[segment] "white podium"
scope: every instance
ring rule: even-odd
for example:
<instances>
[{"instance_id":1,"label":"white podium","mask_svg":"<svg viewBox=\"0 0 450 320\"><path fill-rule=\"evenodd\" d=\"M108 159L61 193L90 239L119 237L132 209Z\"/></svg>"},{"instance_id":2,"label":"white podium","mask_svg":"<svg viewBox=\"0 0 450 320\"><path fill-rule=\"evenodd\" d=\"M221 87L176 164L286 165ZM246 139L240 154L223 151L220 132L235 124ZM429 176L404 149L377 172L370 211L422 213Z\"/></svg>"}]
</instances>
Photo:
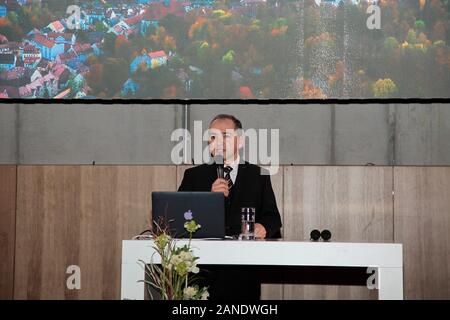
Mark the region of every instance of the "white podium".
<instances>
[{"instance_id":1,"label":"white podium","mask_svg":"<svg viewBox=\"0 0 450 320\"><path fill-rule=\"evenodd\" d=\"M403 300L403 267L402 244L372 243L307 242L278 240L256 241L222 240L199 240L193 239L191 244L194 254L199 257L198 266L211 264L224 265L308 266L357 267L369 267L376 268L376 282L379 292L379 300ZM144 280L145 271L142 265L137 261L141 260L147 263L160 263L160 257L154 253L153 240L125 240L122 244L122 260L121 299L135 299L140 300L144 299L144 283L139 281ZM178 245L187 244L188 240L176 240Z\"/></svg>"}]
</instances>

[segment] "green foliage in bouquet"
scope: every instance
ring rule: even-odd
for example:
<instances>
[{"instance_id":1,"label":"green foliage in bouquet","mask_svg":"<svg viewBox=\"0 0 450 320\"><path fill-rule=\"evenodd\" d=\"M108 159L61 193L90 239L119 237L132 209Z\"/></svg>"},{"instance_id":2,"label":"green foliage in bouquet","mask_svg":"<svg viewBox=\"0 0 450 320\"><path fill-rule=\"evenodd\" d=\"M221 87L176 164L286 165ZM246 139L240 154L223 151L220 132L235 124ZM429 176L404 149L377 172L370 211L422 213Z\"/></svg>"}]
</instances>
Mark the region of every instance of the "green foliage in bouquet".
<instances>
[{"instance_id":1,"label":"green foliage in bouquet","mask_svg":"<svg viewBox=\"0 0 450 320\"><path fill-rule=\"evenodd\" d=\"M208 300L209 294L206 287L200 287L196 283L199 279L198 274L200 270L197 265L197 260L200 258L194 256L191 246L192 234L198 230L201 226L192 217L192 212L185 215L186 221L184 225L189 234L189 244L178 247L174 238L170 235L168 227L164 221L160 220L154 223L154 227L151 235L154 241L154 247L155 253L161 257L161 263L155 264L156 263L145 264L145 269L149 280L143 280L148 286L150 297L154 299L151 288L157 292L163 300Z\"/></svg>"}]
</instances>

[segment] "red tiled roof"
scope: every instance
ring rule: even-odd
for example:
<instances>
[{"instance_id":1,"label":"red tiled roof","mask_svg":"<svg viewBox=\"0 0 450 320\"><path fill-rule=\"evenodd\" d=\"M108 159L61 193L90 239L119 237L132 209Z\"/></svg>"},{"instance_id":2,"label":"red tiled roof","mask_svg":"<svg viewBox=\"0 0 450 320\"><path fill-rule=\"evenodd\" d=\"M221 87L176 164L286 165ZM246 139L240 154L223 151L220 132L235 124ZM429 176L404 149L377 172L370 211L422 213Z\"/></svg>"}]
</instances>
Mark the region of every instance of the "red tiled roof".
<instances>
[{"instance_id":1,"label":"red tiled roof","mask_svg":"<svg viewBox=\"0 0 450 320\"><path fill-rule=\"evenodd\" d=\"M34 39L34 41L43 45L49 48L51 48L55 46L55 42L51 40L49 40L43 36L41 35L36 35Z\"/></svg>"},{"instance_id":2,"label":"red tiled roof","mask_svg":"<svg viewBox=\"0 0 450 320\"><path fill-rule=\"evenodd\" d=\"M0 99L5 99L9 98L9 96L6 90L6 89L2 92L0 92Z\"/></svg>"},{"instance_id":3,"label":"red tiled roof","mask_svg":"<svg viewBox=\"0 0 450 320\"><path fill-rule=\"evenodd\" d=\"M19 93L20 97L24 97L29 95L31 94L31 90L28 86L24 86L19 88Z\"/></svg>"},{"instance_id":4,"label":"red tiled roof","mask_svg":"<svg viewBox=\"0 0 450 320\"><path fill-rule=\"evenodd\" d=\"M59 55L59 59L63 62L73 59L77 56L76 55L74 52L67 52Z\"/></svg>"},{"instance_id":5,"label":"red tiled roof","mask_svg":"<svg viewBox=\"0 0 450 320\"><path fill-rule=\"evenodd\" d=\"M91 44L85 43L82 44L78 43L74 46L74 50L78 53L79 53L90 50L91 48L92 50L92 48Z\"/></svg>"},{"instance_id":6,"label":"red tiled roof","mask_svg":"<svg viewBox=\"0 0 450 320\"><path fill-rule=\"evenodd\" d=\"M158 51L148 53L148 56L153 59L156 58L162 57L166 56L166 53L162 50Z\"/></svg>"},{"instance_id":7,"label":"red tiled roof","mask_svg":"<svg viewBox=\"0 0 450 320\"><path fill-rule=\"evenodd\" d=\"M137 15L132 17L131 17L124 20L124 21L127 25L132 26L138 23L143 19L143 15Z\"/></svg>"},{"instance_id":8,"label":"red tiled roof","mask_svg":"<svg viewBox=\"0 0 450 320\"><path fill-rule=\"evenodd\" d=\"M9 86L0 86L0 91L6 91L6 92L10 98L18 98L20 97L19 90L17 87Z\"/></svg>"},{"instance_id":9,"label":"red tiled roof","mask_svg":"<svg viewBox=\"0 0 450 320\"><path fill-rule=\"evenodd\" d=\"M0 43L7 43L8 41L7 37L2 34L0 34Z\"/></svg>"},{"instance_id":10,"label":"red tiled roof","mask_svg":"<svg viewBox=\"0 0 450 320\"><path fill-rule=\"evenodd\" d=\"M19 92L21 96L25 96L31 93L33 89L37 89L45 85L45 83L49 82L56 79L54 75L50 73L38 79L37 79L33 82L19 88Z\"/></svg>"},{"instance_id":11,"label":"red tiled roof","mask_svg":"<svg viewBox=\"0 0 450 320\"><path fill-rule=\"evenodd\" d=\"M29 64L33 64L37 61L41 59L38 57L28 57L24 59L24 64L29 65Z\"/></svg>"},{"instance_id":12,"label":"red tiled roof","mask_svg":"<svg viewBox=\"0 0 450 320\"><path fill-rule=\"evenodd\" d=\"M64 27L60 21L55 21L51 23L50 23L49 27L52 26L55 30L59 30L64 29Z\"/></svg>"},{"instance_id":13,"label":"red tiled roof","mask_svg":"<svg viewBox=\"0 0 450 320\"><path fill-rule=\"evenodd\" d=\"M39 53L40 51L39 49L34 46L30 44L26 44L23 49L25 55L26 54Z\"/></svg>"}]
</instances>

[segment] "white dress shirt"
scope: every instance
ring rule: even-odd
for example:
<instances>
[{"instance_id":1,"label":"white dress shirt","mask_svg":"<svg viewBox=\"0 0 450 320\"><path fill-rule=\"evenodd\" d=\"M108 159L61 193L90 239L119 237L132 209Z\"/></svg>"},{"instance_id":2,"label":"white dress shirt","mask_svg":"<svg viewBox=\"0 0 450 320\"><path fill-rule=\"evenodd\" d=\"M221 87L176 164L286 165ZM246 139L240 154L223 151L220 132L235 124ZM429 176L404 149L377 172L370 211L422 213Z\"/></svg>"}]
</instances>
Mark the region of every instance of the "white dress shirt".
<instances>
[{"instance_id":1,"label":"white dress shirt","mask_svg":"<svg viewBox=\"0 0 450 320\"><path fill-rule=\"evenodd\" d=\"M225 164L225 167L229 166L233 169L232 170L230 173L230 177L233 183L233 185L235 184L238 172L239 165L240 159L239 154L236 159L233 162L229 164Z\"/></svg>"}]
</instances>

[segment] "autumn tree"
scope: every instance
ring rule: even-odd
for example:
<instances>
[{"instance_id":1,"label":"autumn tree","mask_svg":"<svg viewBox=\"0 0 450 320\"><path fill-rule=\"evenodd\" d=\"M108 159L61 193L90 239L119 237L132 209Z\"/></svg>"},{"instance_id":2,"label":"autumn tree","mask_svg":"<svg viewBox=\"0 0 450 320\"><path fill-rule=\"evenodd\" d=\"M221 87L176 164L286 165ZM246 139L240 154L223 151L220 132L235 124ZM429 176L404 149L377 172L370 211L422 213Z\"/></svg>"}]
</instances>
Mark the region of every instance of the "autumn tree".
<instances>
[{"instance_id":1,"label":"autumn tree","mask_svg":"<svg viewBox=\"0 0 450 320\"><path fill-rule=\"evenodd\" d=\"M101 93L99 92L104 91L104 82L103 84L104 78L103 69L104 69L103 65L100 63L94 63L90 65L89 73L87 75L87 82L89 87L93 90L94 94Z\"/></svg>"},{"instance_id":2,"label":"autumn tree","mask_svg":"<svg viewBox=\"0 0 450 320\"><path fill-rule=\"evenodd\" d=\"M115 46L116 36L112 33L106 33L104 39L104 48L106 55L111 55L115 53Z\"/></svg>"},{"instance_id":3,"label":"autumn tree","mask_svg":"<svg viewBox=\"0 0 450 320\"><path fill-rule=\"evenodd\" d=\"M149 69L145 71L139 69L136 73L135 78L139 83L141 88L137 94L137 98L167 98L171 97L176 96L179 91L181 91L180 85L181 85L180 81L176 78L176 74L169 69L167 65L163 65L153 69Z\"/></svg>"},{"instance_id":4,"label":"autumn tree","mask_svg":"<svg viewBox=\"0 0 450 320\"><path fill-rule=\"evenodd\" d=\"M305 99L326 99L327 97L320 88L317 87L313 85L313 84L310 80L306 79L305 78L302 94L302 98Z\"/></svg>"},{"instance_id":5,"label":"autumn tree","mask_svg":"<svg viewBox=\"0 0 450 320\"><path fill-rule=\"evenodd\" d=\"M24 35L24 33L19 23L17 22L13 22L18 19L14 13L9 13L7 17L0 18L0 34L2 34L7 37L9 41L17 41L21 40Z\"/></svg>"},{"instance_id":6,"label":"autumn tree","mask_svg":"<svg viewBox=\"0 0 450 320\"><path fill-rule=\"evenodd\" d=\"M183 17L179 17L172 14L168 14L160 21L159 25L165 28L170 35L174 38L176 43L180 44L180 46L187 46L189 23Z\"/></svg>"},{"instance_id":7,"label":"autumn tree","mask_svg":"<svg viewBox=\"0 0 450 320\"><path fill-rule=\"evenodd\" d=\"M398 90L396 85L393 80L386 78L388 79L380 79L375 82L373 86L373 94L375 98L389 98L394 96L394 95Z\"/></svg>"},{"instance_id":8,"label":"autumn tree","mask_svg":"<svg viewBox=\"0 0 450 320\"><path fill-rule=\"evenodd\" d=\"M238 97L241 99L253 99L255 98L253 93L251 89L247 86L241 86L239 89Z\"/></svg>"},{"instance_id":9,"label":"autumn tree","mask_svg":"<svg viewBox=\"0 0 450 320\"><path fill-rule=\"evenodd\" d=\"M103 65L103 78L101 83L103 84L105 89L104 91L111 97L120 91L122 87L125 82L129 77L129 66L127 62L123 59L117 58L107 58Z\"/></svg>"},{"instance_id":10,"label":"autumn tree","mask_svg":"<svg viewBox=\"0 0 450 320\"><path fill-rule=\"evenodd\" d=\"M132 47L131 49L130 44L131 42L124 36L122 35L118 35L115 40L114 51L117 57L124 59L126 61L130 61L131 56L132 52Z\"/></svg>"}]
</instances>

